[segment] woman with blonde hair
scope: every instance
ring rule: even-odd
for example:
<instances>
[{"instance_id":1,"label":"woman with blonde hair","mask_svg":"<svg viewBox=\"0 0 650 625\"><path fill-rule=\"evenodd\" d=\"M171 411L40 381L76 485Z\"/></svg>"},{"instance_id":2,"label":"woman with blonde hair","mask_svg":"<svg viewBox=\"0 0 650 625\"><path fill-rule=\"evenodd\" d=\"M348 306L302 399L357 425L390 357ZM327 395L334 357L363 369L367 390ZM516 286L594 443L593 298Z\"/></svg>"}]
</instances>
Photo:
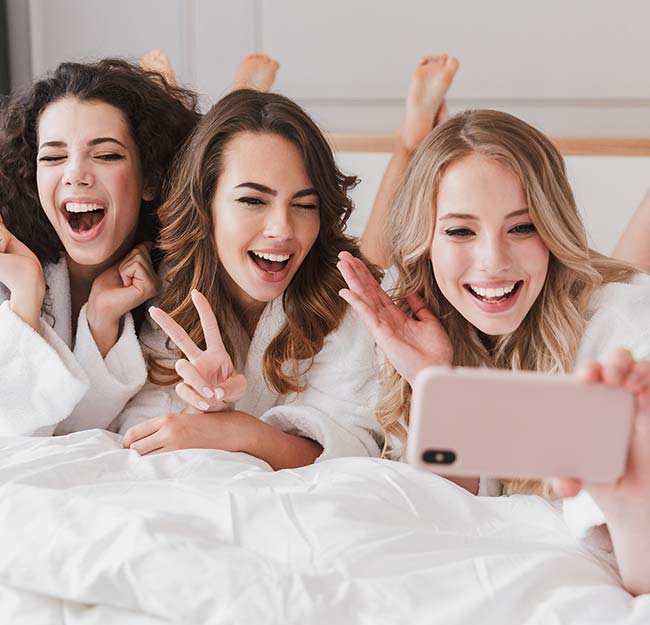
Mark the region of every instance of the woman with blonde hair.
<instances>
[{"instance_id":1,"label":"woman with blonde hair","mask_svg":"<svg viewBox=\"0 0 650 625\"><path fill-rule=\"evenodd\" d=\"M434 130L417 149L397 192L386 229L397 279L392 301L358 260L344 252L338 265L349 287L340 293L364 320L388 360L378 418L396 453L406 438L412 384L417 372L428 365L486 367L561 373L577 372L585 381L626 387L637 396L637 414L626 474L613 486L584 484L593 499L583 496L576 503L587 527L606 520L625 586L634 593L650 591L650 574L640 553L648 547L645 523L650 511L650 278L627 264L591 251L569 184L561 154L543 134L515 117L497 111L471 111L456 116ZM583 485L564 478L554 483L560 494L576 494ZM517 481L506 484L508 492L539 491L539 484ZM474 492L479 488L478 479L463 484Z\"/></svg>"},{"instance_id":2,"label":"woman with blonde hair","mask_svg":"<svg viewBox=\"0 0 650 625\"><path fill-rule=\"evenodd\" d=\"M344 232L353 205L346 192L357 180L338 171L326 139L305 112L284 96L241 90L226 96L205 115L180 156L167 200L158 212L162 225L160 245L165 254L164 288L160 304L150 314L187 358L180 358L160 329L142 339L150 347L151 380L120 417L119 429L126 432L123 445L144 454L190 447L205 447L250 453L277 468L299 466L332 456L378 455L381 435L374 417L376 374L373 360L374 342L337 293L345 284L335 267L339 250L359 254L355 241Z\"/></svg>"}]
</instances>

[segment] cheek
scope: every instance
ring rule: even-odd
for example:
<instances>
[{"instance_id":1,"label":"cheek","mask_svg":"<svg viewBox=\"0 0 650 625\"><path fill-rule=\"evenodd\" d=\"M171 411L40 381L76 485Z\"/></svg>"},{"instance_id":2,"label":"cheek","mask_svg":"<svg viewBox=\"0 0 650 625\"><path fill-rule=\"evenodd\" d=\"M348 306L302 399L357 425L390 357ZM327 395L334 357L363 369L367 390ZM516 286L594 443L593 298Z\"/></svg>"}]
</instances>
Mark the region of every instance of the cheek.
<instances>
[{"instance_id":1,"label":"cheek","mask_svg":"<svg viewBox=\"0 0 650 625\"><path fill-rule=\"evenodd\" d=\"M460 278L471 264L471 260L467 249L438 239L434 239L431 249L431 260L434 273L439 286L443 289L457 284Z\"/></svg>"},{"instance_id":2,"label":"cheek","mask_svg":"<svg viewBox=\"0 0 650 625\"><path fill-rule=\"evenodd\" d=\"M523 266L527 268L529 274L534 281L540 283L540 288L546 278L550 256L550 252L541 239L531 241L531 244L522 249L521 260Z\"/></svg>"}]
</instances>

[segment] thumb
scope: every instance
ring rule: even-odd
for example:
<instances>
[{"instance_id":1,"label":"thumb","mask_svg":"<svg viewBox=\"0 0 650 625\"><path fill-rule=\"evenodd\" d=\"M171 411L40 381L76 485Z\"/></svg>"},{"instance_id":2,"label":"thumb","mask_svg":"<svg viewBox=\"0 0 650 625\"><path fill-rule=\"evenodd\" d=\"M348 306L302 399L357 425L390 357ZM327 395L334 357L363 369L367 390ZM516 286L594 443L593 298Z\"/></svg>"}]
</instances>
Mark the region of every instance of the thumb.
<instances>
[{"instance_id":1,"label":"thumb","mask_svg":"<svg viewBox=\"0 0 650 625\"><path fill-rule=\"evenodd\" d=\"M247 386L247 379L241 372L234 372L233 374L215 389L215 393L218 398L225 403L234 403L240 400L244 396Z\"/></svg>"}]
</instances>

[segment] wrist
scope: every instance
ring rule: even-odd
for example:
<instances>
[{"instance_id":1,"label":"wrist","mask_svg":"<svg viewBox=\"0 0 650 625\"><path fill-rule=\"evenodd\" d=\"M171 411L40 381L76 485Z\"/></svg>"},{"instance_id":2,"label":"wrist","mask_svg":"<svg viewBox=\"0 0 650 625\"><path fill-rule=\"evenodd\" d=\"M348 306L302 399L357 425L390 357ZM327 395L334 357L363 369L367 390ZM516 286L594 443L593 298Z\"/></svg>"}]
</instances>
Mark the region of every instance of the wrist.
<instances>
[{"instance_id":1,"label":"wrist","mask_svg":"<svg viewBox=\"0 0 650 625\"><path fill-rule=\"evenodd\" d=\"M44 282L40 283L36 282L27 285L27 288L11 290L10 307L14 313L33 328L37 333L40 328L40 321L41 311L45 293L45 287Z\"/></svg>"}]
</instances>

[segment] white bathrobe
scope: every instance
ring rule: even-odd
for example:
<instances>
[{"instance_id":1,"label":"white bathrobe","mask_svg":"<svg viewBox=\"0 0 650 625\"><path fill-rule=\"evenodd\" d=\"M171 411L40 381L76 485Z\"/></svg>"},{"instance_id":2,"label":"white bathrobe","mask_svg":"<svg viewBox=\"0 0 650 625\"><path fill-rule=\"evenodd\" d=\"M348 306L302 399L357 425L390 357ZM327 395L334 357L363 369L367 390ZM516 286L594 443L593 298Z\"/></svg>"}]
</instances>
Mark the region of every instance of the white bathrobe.
<instances>
[{"instance_id":1,"label":"white bathrobe","mask_svg":"<svg viewBox=\"0 0 650 625\"><path fill-rule=\"evenodd\" d=\"M243 369L249 385L245 395L233 408L251 414L288 433L307 437L318 442L324 449L318 461L334 457L353 456L378 456L383 443L380 429L374 415L374 410L378 396L378 383L374 342L365 327L352 311L348 311L337 330L329 334L305 377L307 385L303 392L279 395L268 387L263 377L262 364L263 355L269 343L284 324L285 317L280 297L265 308L252 339ZM130 427L149 418L180 411L186 406L176 395L174 385L163 387L147 382L146 386L131 400L112 428L123 433ZM143 350L164 357L167 365L172 365L180 355L165 348L166 334L146 323L142 333Z\"/></svg>"},{"instance_id":2,"label":"white bathrobe","mask_svg":"<svg viewBox=\"0 0 650 625\"><path fill-rule=\"evenodd\" d=\"M62 434L84 429L107 428L146 380L147 370L130 313L124 317L120 338L103 359L90 332L86 316L86 305L80 310L75 339L72 334L70 282L66 261L63 257L58 263L46 265L44 270L50 314L42 314L39 333L35 331L10 309L8 289L0 285L0 435L48 435L54 432Z\"/></svg>"}]
</instances>

